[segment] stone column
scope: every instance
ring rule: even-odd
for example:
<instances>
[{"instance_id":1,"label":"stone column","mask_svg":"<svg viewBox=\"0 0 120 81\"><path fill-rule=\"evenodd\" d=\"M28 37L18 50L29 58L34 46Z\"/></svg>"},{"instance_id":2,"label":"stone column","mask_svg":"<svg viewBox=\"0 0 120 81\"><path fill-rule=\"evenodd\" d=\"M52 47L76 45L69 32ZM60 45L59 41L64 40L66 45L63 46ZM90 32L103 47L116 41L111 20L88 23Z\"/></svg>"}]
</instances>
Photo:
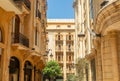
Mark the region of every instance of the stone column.
<instances>
[{"instance_id":1,"label":"stone column","mask_svg":"<svg viewBox=\"0 0 120 81\"><path fill-rule=\"evenodd\" d=\"M33 67L32 72L32 81L34 81L35 76L34 73L35 69ZM34 65L33 64L33 66L34 66Z\"/></svg>"},{"instance_id":2,"label":"stone column","mask_svg":"<svg viewBox=\"0 0 120 81\"><path fill-rule=\"evenodd\" d=\"M11 24L11 20L13 16L13 13L7 13L3 11L4 12L0 13L0 15L2 15L0 18L1 18L0 23L1 21L0 25L1 24L5 30L4 32L3 30L4 34L3 32L4 36L3 34L5 40L4 41L4 46L3 53L1 59L2 64L1 69L1 75L0 76L2 77L2 81L9 81L9 68L10 58L11 48L10 50L11 44L11 29L12 25Z\"/></svg>"},{"instance_id":3,"label":"stone column","mask_svg":"<svg viewBox=\"0 0 120 81\"><path fill-rule=\"evenodd\" d=\"M97 48L100 50L97 50L96 59L96 81L102 81L102 66L101 53L101 47Z\"/></svg>"},{"instance_id":4,"label":"stone column","mask_svg":"<svg viewBox=\"0 0 120 81\"><path fill-rule=\"evenodd\" d=\"M113 32L109 32L108 35L103 38L102 44L102 48L101 53L102 51L102 57L103 71L103 81L119 81L119 77L118 64L118 59L117 55L118 57L117 52L117 33L119 32L115 31L111 31Z\"/></svg>"},{"instance_id":5,"label":"stone column","mask_svg":"<svg viewBox=\"0 0 120 81\"><path fill-rule=\"evenodd\" d=\"M64 57L63 62L64 63L63 66L64 67L63 69L64 71L63 70L64 74L64 81L66 81L67 76L66 75L67 71L65 70L67 69L66 66L66 34L64 32L63 37L63 59Z\"/></svg>"},{"instance_id":6,"label":"stone column","mask_svg":"<svg viewBox=\"0 0 120 81\"><path fill-rule=\"evenodd\" d=\"M89 61L88 70L88 81L92 81L92 77L91 74L92 76L91 71L91 63Z\"/></svg>"},{"instance_id":7,"label":"stone column","mask_svg":"<svg viewBox=\"0 0 120 81\"><path fill-rule=\"evenodd\" d=\"M23 63L25 62L21 61L20 68L20 74L19 79L20 81L24 81L24 64Z\"/></svg>"},{"instance_id":8,"label":"stone column","mask_svg":"<svg viewBox=\"0 0 120 81\"><path fill-rule=\"evenodd\" d=\"M96 74L96 81L103 81L102 78L102 60L101 56L102 58L101 54L101 50L102 42L101 44L102 38L97 38L93 41L94 43L94 49L92 49L92 54L96 55L95 56L95 60ZM91 77L91 81L92 81L92 75Z\"/></svg>"}]
</instances>

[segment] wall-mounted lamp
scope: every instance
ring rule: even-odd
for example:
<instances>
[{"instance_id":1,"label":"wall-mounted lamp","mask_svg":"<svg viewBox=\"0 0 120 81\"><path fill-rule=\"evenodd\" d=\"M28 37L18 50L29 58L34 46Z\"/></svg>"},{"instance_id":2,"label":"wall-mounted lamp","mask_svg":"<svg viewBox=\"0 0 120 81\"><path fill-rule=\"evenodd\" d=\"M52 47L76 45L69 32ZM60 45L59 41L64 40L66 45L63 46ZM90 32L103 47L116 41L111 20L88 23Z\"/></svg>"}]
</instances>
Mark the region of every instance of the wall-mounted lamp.
<instances>
[{"instance_id":1,"label":"wall-mounted lamp","mask_svg":"<svg viewBox=\"0 0 120 81\"><path fill-rule=\"evenodd\" d=\"M50 52L51 51L50 57L52 58L53 57L52 50L53 49L48 49L44 55L44 56L48 56L48 55Z\"/></svg>"},{"instance_id":2,"label":"wall-mounted lamp","mask_svg":"<svg viewBox=\"0 0 120 81\"><path fill-rule=\"evenodd\" d=\"M87 29L90 33L92 35L96 37L101 37L101 34L97 34L97 33L90 29L90 27L86 26L84 26L88 28ZM85 34L81 31L78 35L78 37L85 37ZM82 24L84 24L83 22Z\"/></svg>"},{"instance_id":3,"label":"wall-mounted lamp","mask_svg":"<svg viewBox=\"0 0 120 81\"><path fill-rule=\"evenodd\" d=\"M50 55L51 59L53 56L52 52Z\"/></svg>"}]
</instances>

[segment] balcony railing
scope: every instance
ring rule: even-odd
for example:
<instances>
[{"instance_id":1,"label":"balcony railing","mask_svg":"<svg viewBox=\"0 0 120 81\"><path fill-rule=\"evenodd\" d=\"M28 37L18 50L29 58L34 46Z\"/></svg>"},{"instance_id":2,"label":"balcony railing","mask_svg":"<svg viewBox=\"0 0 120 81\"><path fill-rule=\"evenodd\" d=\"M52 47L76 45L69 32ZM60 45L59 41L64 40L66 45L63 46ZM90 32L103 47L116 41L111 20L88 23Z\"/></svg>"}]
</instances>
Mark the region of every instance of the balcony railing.
<instances>
[{"instance_id":1,"label":"balcony railing","mask_svg":"<svg viewBox=\"0 0 120 81\"><path fill-rule=\"evenodd\" d=\"M37 16L40 20L41 18L41 14L39 10L36 10L36 18Z\"/></svg>"},{"instance_id":2,"label":"balcony railing","mask_svg":"<svg viewBox=\"0 0 120 81\"><path fill-rule=\"evenodd\" d=\"M28 0L12 0L16 3L21 3L21 2L25 4L26 7L30 10L31 10L31 2Z\"/></svg>"},{"instance_id":3,"label":"balcony railing","mask_svg":"<svg viewBox=\"0 0 120 81\"><path fill-rule=\"evenodd\" d=\"M13 36L12 41L13 39L12 43L19 43L27 47L29 47L29 39L27 37L20 33L13 33L13 34L12 38Z\"/></svg>"},{"instance_id":4,"label":"balcony railing","mask_svg":"<svg viewBox=\"0 0 120 81\"><path fill-rule=\"evenodd\" d=\"M69 48L66 48L67 52L71 52L75 50L74 49L73 47Z\"/></svg>"}]
</instances>

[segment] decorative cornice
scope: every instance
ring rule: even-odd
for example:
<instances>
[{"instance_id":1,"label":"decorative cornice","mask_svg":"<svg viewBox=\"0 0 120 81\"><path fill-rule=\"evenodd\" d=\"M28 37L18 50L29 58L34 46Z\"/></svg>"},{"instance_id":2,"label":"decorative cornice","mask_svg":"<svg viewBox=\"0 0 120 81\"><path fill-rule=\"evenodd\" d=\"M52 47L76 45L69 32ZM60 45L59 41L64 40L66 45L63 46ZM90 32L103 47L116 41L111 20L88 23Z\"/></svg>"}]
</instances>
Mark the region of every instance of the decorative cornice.
<instances>
[{"instance_id":1,"label":"decorative cornice","mask_svg":"<svg viewBox=\"0 0 120 81\"><path fill-rule=\"evenodd\" d=\"M114 2L113 2L110 4L109 4L100 10L100 11L97 16L95 26L95 31L98 33L104 33L108 27L116 22L120 21L120 1L118 0Z\"/></svg>"}]
</instances>

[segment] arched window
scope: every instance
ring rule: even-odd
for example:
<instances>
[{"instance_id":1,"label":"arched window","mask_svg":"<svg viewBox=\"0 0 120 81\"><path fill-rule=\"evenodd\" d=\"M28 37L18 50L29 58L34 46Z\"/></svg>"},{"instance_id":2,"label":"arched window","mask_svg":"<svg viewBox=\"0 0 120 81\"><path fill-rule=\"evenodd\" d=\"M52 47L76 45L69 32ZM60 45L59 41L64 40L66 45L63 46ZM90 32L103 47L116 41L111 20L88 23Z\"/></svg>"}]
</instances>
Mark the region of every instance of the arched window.
<instances>
[{"instance_id":1,"label":"arched window","mask_svg":"<svg viewBox=\"0 0 120 81\"><path fill-rule=\"evenodd\" d=\"M60 34L58 34L58 40L60 40Z\"/></svg>"},{"instance_id":2,"label":"arched window","mask_svg":"<svg viewBox=\"0 0 120 81\"><path fill-rule=\"evenodd\" d=\"M71 40L71 33L69 33L68 36L68 40Z\"/></svg>"},{"instance_id":3,"label":"arched window","mask_svg":"<svg viewBox=\"0 0 120 81\"><path fill-rule=\"evenodd\" d=\"M68 48L69 52L71 49L71 45L69 43Z\"/></svg>"},{"instance_id":4,"label":"arched window","mask_svg":"<svg viewBox=\"0 0 120 81\"><path fill-rule=\"evenodd\" d=\"M69 61L72 61L71 56L69 56Z\"/></svg>"},{"instance_id":5,"label":"arched window","mask_svg":"<svg viewBox=\"0 0 120 81\"><path fill-rule=\"evenodd\" d=\"M61 61L60 56L58 56L58 61Z\"/></svg>"},{"instance_id":6,"label":"arched window","mask_svg":"<svg viewBox=\"0 0 120 81\"><path fill-rule=\"evenodd\" d=\"M69 35L69 40L71 40L71 35Z\"/></svg>"},{"instance_id":7,"label":"arched window","mask_svg":"<svg viewBox=\"0 0 120 81\"><path fill-rule=\"evenodd\" d=\"M32 68L33 70L32 64L28 61L26 61L24 65L24 81L32 81Z\"/></svg>"},{"instance_id":8,"label":"arched window","mask_svg":"<svg viewBox=\"0 0 120 81\"><path fill-rule=\"evenodd\" d=\"M58 45L58 50L61 50L61 45Z\"/></svg>"},{"instance_id":9,"label":"arched window","mask_svg":"<svg viewBox=\"0 0 120 81\"><path fill-rule=\"evenodd\" d=\"M10 59L9 72L9 78L10 76L9 81L19 81L19 75L20 65L19 60L15 57L11 57Z\"/></svg>"}]
</instances>

